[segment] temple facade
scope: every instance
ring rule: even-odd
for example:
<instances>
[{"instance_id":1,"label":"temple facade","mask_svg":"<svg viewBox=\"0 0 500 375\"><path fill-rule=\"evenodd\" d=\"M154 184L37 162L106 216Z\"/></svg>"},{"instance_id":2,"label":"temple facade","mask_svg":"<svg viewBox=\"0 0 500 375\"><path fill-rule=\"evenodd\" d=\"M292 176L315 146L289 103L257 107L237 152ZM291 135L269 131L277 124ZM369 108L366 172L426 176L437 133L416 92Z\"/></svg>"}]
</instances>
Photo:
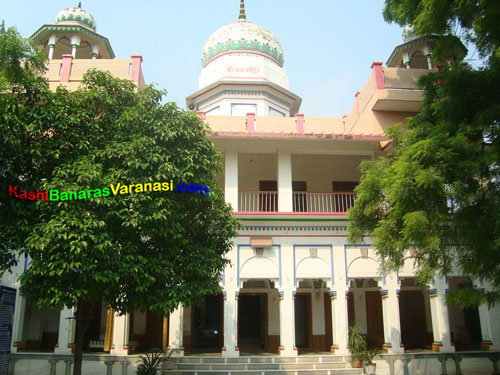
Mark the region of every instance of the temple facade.
<instances>
[{"instance_id":1,"label":"temple facade","mask_svg":"<svg viewBox=\"0 0 500 375\"><path fill-rule=\"evenodd\" d=\"M354 190L360 179L359 165L364 160L374 160L387 154L392 142L385 135L385 129L418 113L423 94L415 86L416 79L435 67L430 57L436 36L416 36L410 27L403 29L403 43L396 47L386 63L373 62L365 84L356 94L350 111L341 118L316 118L300 113L301 97L289 90L284 51L277 37L266 29L247 20L243 0L238 19L214 32L203 46L198 91L186 98L186 108L197 112L213 131L209 136L224 156L224 170L218 176L219 184L241 225L220 284L223 292L219 295L207 296L201 305L180 307L166 318L142 311L121 316L103 306L91 323L86 339L85 351L114 356L124 356L160 347L178 356L206 353L228 357L256 354L270 354L291 357L306 353L348 355L348 327L355 325L360 328L370 346L383 348L386 353L410 353L416 350L445 353L459 351L500 350L500 309L482 306L465 310L444 303L447 291L472 286L488 290L488 280L464 278L458 270L423 287L416 282L414 270L415 249L408 249L404 266L397 273L386 272L368 235L361 244L347 242L347 209L353 205L356 197ZM116 60L109 41L95 32L95 19L82 8L69 8L59 12L55 25L43 25L31 38L45 48L50 61L47 76L52 87L62 85L76 87L89 66L109 70L116 76L132 80L141 88L145 85L141 69L142 56L133 55L127 60ZM71 354L74 340L72 310L39 310L36 304L16 293L11 353L36 352ZM2 278L2 284L16 290L20 287L17 280L27 263ZM16 366L16 375L30 366L26 359Z\"/></svg>"}]
</instances>

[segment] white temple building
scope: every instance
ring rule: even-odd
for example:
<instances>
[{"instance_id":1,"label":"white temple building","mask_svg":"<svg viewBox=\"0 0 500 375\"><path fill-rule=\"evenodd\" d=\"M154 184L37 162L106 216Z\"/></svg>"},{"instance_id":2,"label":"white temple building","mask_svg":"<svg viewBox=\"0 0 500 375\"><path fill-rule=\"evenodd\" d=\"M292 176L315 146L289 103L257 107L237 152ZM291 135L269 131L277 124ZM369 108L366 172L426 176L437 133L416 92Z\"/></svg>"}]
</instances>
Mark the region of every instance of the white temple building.
<instances>
[{"instance_id":1,"label":"white temple building","mask_svg":"<svg viewBox=\"0 0 500 375\"><path fill-rule=\"evenodd\" d=\"M346 210L355 203L354 189L361 177L358 167L363 160L374 160L390 151L391 141L384 134L385 129L416 114L422 101L422 93L414 87L416 80L434 66L430 56L436 36L414 36L411 28L404 28L404 43L396 47L386 63L373 62L364 87L356 93L353 106L344 118L316 118L300 113L301 97L289 90L288 76L284 68L286 54L277 37L265 28L247 20L242 0L239 19L213 32L201 50L202 65L198 91L186 98L187 109L195 110L212 129L211 140L224 156L224 171L218 177L218 181L241 224L231 252L226 255L233 265L226 267L221 283L222 295L206 296L204 305L180 307L167 318L139 312L123 316L115 315L103 305L87 333L86 351L112 356L126 356L158 347L182 356L211 353L224 358L263 354L290 357L308 353L341 356L348 355L348 326L357 325L371 347L379 347L389 354L424 352L442 353L500 349L500 307L488 309L487 305L465 310L445 304L445 292L470 285L486 289L490 287L487 280L469 280L456 271L423 287L416 283L413 267L414 249L408 249L404 267L395 273L385 273L369 237L361 244L348 244ZM133 54L130 60L115 60L109 41L95 32L95 19L80 7L60 11L55 25L43 25L31 38L45 47L50 60L48 75L52 86L63 85L76 87L84 71L91 66L101 67L144 87L140 56ZM11 351L17 355L28 352L71 354L73 345L72 310L41 310L17 293ZM50 366L47 361L16 357L15 374L24 374L27 368ZM12 274L3 276L1 284L16 289L23 265ZM492 365L484 358L485 368L490 369ZM69 63L73 69L63 70Z\"/></svg>"}]
</instances>

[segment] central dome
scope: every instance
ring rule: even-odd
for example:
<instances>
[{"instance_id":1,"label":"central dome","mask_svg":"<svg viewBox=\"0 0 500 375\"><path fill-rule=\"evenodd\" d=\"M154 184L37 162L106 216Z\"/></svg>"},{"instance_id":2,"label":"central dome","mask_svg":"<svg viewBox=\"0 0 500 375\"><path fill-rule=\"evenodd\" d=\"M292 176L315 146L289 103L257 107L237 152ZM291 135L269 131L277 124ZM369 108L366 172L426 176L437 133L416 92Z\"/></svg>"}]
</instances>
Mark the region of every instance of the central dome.
<instances>
[{"instance_id":1,"label":"central dome","mask_svg":"<svg viewBox=\"0 0 500 375\"><path fill-rule=\"evenodd\" d=\"M93 16L87 11L81 8L81 2L78 7L72 7L63 9L57 14L56 19L56 25L79 25L96 32L96 22Z\"/></svg>"},{"instance_id":2,"label":"central dome","mask_svg":"<svg viewBox=\"0 0 500 375\"><path fill-rule=\"evenodd\" d=\"M260 55L270 60L279 66L283 68L284 61L283 50L279 41L275 35L265 28L259 25L240 19L221 28L214 32L208 39L203 48L202 55L202 66L205 67L213 61L221 56L232 53L240 53Z\"/></svg>"}]
</instances>

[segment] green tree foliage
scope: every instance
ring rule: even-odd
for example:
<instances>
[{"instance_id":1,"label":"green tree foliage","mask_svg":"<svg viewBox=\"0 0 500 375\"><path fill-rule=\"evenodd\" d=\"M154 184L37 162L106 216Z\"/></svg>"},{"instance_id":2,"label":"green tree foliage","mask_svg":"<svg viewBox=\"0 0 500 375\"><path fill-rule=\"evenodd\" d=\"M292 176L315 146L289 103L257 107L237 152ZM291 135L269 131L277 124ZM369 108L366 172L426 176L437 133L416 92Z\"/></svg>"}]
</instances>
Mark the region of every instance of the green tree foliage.
<instances>
[{"instance_id":1,"label":"green tree foliage","mask_svg":"<svg viewBox=\"0 0 500 375\"><path fill-rule=\"evenodd\" d=\"M450 294L450 300L463 306L476 305L484 302L495 303L500 302L500 164L500 29L497 24L500 17L500 3L496 1L386 0L384 16L387 21L414 25L418 35L437 34L442 36L433 54L434 60L445 61L455 54L460 35L477 49L485 63L479 68L474 68L464 61L456 61L422 77L417 84L424 90L421 111L404 126L394 126L387 134L394 139L393 154L378 161L362 163L362 176L355 205L349 212L350 241L361 241L364 234L369 233L388 270L395 270L402 266L407 248L416 248L416 267L421 282L429 282L433 275L447 275L455 266L472 279L482 278L493 285L493 290L483 294L471 289L465 289Z\"/></svg>"},{"instance_id":2,"label":"green tree foliage","mask_svg":"<svg viewBox=\"0 0 500 375\"><path fill-rule=\"evenodd\" d=\"M15 28L5 28L3 21L0 26L0 182L0 274L16 264L16 258L12 250L22 248L28 233L33 224L38 212L33 205L28 205L24 202L10 200L7 195L9 185L17 186L21 181L29 185L34 181L38 181L42 178L37 160L38 147L30 134L33 119L38 115L40 108L34 103L46 101L49 92L47 82L40 76L45 70L46 58L42 52L34 48L29 41L22 38Z\"/></svg>"},{"instance_id":3,"label":"green tree foliage","mask_svg":"<svg viewBox=\"0 0 500 375\"><path fill-rule=\"evenodd\" d=\"M121 313L137 310L149 310L161 316L183 304L199 301L204 295L219 292L218 284L226 261L223 256L231 247L237 224L217 184L215 173L220 167L219 160L221 156L207 136L209 129L194 113L181 110L173 103L160 104L165 92L149 87L139 91L131 82L114 78L108 73L90 70L85 76L81 88L73 93L61 87L54 93L44 89L35 102L30 102L23 93L3 92L1 100L9 100L10 108L0 107L1 117L8 120L0 124L2 133L9 135L2 140L2 182L30 191L38 189L66 192L102 189L119 183L123 185L172 181L208 186L210 195L173 191L136 192L98 197L92 193L88 199L49 201L26 201L3 195L0 233L7 231L17 240L9 243L10 249L17 249L30 256L30 267L21 277L22 291L41 306L77 307L76 326L75 374L80 374L84 331L95 306L102 301ZM2 193L8 192L7 186L2 186Z\"/></svg>"}]
</instances>

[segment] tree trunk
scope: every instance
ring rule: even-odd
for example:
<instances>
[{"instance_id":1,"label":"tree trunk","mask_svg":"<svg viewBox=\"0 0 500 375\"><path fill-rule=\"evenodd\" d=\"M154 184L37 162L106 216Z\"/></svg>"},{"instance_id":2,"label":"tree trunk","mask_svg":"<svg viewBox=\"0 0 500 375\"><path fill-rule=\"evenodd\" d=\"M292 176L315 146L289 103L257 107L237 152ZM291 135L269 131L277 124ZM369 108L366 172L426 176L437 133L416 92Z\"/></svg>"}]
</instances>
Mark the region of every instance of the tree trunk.
<instances>
[{"instance_id":1,"label":"tree trunk","mask_svg":"<svg viewBox=\"0 0 500 375\"><path fill-rule=\"evenodd\" d=\"M84 301L79 299L77 303L77 307L75 315L75 341L74 360L74 364L73 375L82 375L82 364L83 354L84 338L87 331L90 325L90 321L96 304L89 304Z\"/></svg>"}]
</instances>

